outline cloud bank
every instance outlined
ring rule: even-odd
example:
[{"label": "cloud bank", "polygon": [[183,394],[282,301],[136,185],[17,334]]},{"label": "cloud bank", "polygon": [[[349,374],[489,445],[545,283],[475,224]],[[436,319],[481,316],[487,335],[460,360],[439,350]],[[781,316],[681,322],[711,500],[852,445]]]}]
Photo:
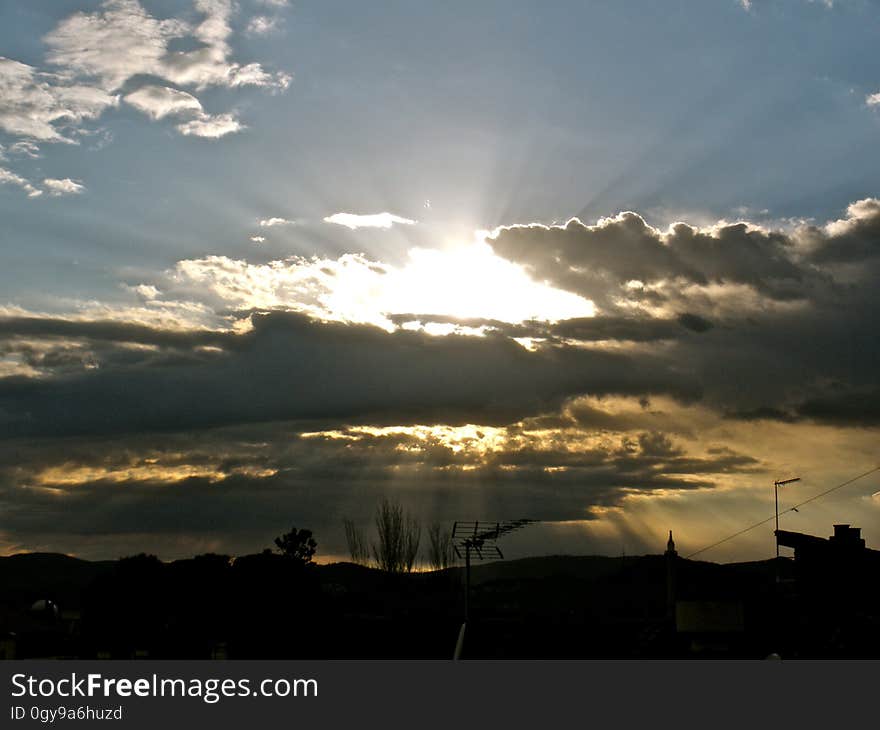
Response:
[{"label": "cloud bank", "polygon": [[[875,382],[880,353],[872,322],[879,305],[873,281],[880,272],[880,202],[871,198],[854,202],[839,219],[789,230],[769,230],[744,222],[656,229],[632,212],[595,222],[503,227],[462,258],[449,251],[425,254],[425,270],[442,279],[444,255],[457,277],[437,300],[479,304],[481,289],[497,302],[497,276],[480,256],[495,257],[518,274],[508,312],[540,286],[595,308],[572,316],[491,317],[477,309],[451,313],[420,309],[421,300],[387,295],[394,290],[420,293],[426,284],[416,269],[398,268],[349,254],[337,260],[292,259],[261,264],[216,257],[186,260],[149,283],[130,286],[131,303],[62,317],[7,309],[0,321],[0,419],[0,495],[9,543],[32,546],[75,544],[83,551],[148,544],[183,553],[199,546],[253,549],[283,515],[305,520],[341,552],[340,511],[367,522],[376,499],[390,492],[427,514],[450,521],[464,514],[517,515],[588,524],[598,549],[611,550],[621,540],[645,546],[673,519],[692,543],[740,526],[743,514],[766,516],[765,494],[754,491],[778,472],[803,464],[815,478],[835,479],[874,454],[880,423],[880,393]],[[715,505],[711,534],[703,516],[688,515],[686,504]]]}]

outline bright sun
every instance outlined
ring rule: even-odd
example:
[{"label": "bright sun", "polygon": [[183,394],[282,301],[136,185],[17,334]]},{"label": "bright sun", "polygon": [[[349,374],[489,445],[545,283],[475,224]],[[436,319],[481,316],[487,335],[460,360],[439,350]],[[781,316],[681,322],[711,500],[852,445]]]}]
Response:
[{"label": "bright sun", "polygon": [[534,320],[553,322],[570,318],[595,316],[594,302],[533,279],[522,266],[497,256],[485,239],[485,233],[479,231],[472,242],[440,249],[412,248],[404,265],[397,266],[371,261],[361,254],[346,254],[337,259],[293,258],[256,264],[216,256],[178,262],[170,278],[174,285],[190,293],[195,285],[209,292],[227,307],[246,309],[288,309],[306,312],[320,320],[372,324],[391,332],[400,326],[439,335],[454,332],[481,334],[479,327],[467,327],[445,322],[443,318],[495,320],[511,324]]},{"label": "bright sun", "polygon": [[532,319],[551,320],[591,316],[596,313],[593,303],[581,297],[533,280],[520,266],[497,256],[485,241],[479,238],[470,244],[446,250],[412,248],[407,264],[391,274],[380,296],[379,306],[385,313],[408,313],[441,315],[459,318],[482,318],[514,323]]}]

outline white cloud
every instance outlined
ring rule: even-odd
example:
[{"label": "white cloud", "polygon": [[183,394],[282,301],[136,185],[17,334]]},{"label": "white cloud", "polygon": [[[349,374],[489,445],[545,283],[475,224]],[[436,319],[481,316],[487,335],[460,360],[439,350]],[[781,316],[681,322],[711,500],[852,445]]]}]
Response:
[{"label": "white cloud", "polygon": [[10,145],[9,152],[15,154],[29,157],[33,159],[39,158],[41,156],[40,149],[38,145],[28,140],[21,140]]},{"label": "white cloud", "polygon": [[[284,309],[303,312],[322,320],[372,324],[390,331],[396,329],[390,315],[415,314],[519,322],[531,319],[552,320],[593,315],[594,307],[589,300],[533,280],[521,267],[495,255],[484,241],[449,251],[411,249],[407,263],[399,267],[376,262],[358,254],[346,254],[337,259],[308,259],[296,257],[259,264],[217,256],[180,261],[169,275],[171,285],[165,289],[170,295],[201,300],[216,310]],[[452,324],[448,331],[461,331],[458,325]]]},{"label": "white cloud", "polygon": [[231,52],[228,40],[232,32],[230,21],[233,11],[233,0],[194,0],[195,7],[205,15],[204,21],[193,29],[192,36],[205,45],[195,50],[168,54],[164,60],[163,69],[165,76],[178,84],[193,85],[198,88],[214,85],[233,87],[249,85],[280,89],[287,88],[291,77],[283,73],[273,74],[264,70],[260,63],[251,63],[243,66],[229,60]]},{"label": "white cloud", "polygon": [[159,298],[160,292],[156,286],[147,284],[142,284],[129,288],[144,300],[149,301]]},{"label": "white cloud", "polygon": [[9,184],[17,186],[21,188],[27,193],[29,197],[37,197],[42,195],[42,191],[35,187],[31,182],[19,175],[5,168],[0,168],[0,184]]},{"label": "white cloud", "polygon": [[148,85],[124,97],[124,101],[157,120],[169,116],[195,117],[179,124],[175,127],[182,135],[216,139],[244,129],[244,125],[232,114],[211,115],[204,113],[201,103],[192,94],[167,87]]},{"label": "white cloud", "polygon": [[97,118],[104,110],[117,104],[118,98],[98,88],[70,83],[65,79],[51,74],[41,73],[34,67],[0,56],[0,129],[13,135],[41,141],[76,143],[74,139],[65,135],[66,128],[75,126],[85,120]]},{"label": "white cloud", "polygon": [[[150,15],[137,0],[106,0],[100,11],[93,13],[77,13],[63,21],[44,38],[51,50],[48,56],[49,62],[86,77],[95,78],[107,91],[117,90],[129,79],[138,75],[152,75],[179,85],[193,86],[197,89],[213,86],[235,87],[249,85],[278,89],[285,89],[291,80],[289,74],[268,72],[258,63],[240,64],[231,60],[232,50],[228,42],[232,32],[230,20],[234,10],[233,0],[194,0],[195,9],[203,16],[201,22],[194,26],[177,19],[158,20]],[[200,46],[190,50],[173,51],[168,48],[171,40],[193,38]]]},{"label": "white cloud", "polygon": [[84,192],[85,188],[82,184],[67,178],[62,179],[46,178],[43,181],[44,187],[48,190],[49,194],[53,196],[80,194]]},{"label": "white cloud", "polygon": [[158,120],[170,115],[199,114],[203,112],[202,106],[197,98],[186,92],[171,88],[154,85],[148,85],[140,88],[124,97],[124,101],[154,119]]},{"label": "white cloud", "polygon": [[874,198],[866,198],[853,202],[847,206],[845,218],[830,221],[824,225],[825,234],[832,237],[845,236],[855,232],[863,225],[880,217],[880,199]]},{"label": "white cloud", "polygon": [[[46,58],[58,71],[50,74],[33,66],[0,56],[0,130],[21,139],[0,150],[5,160],[11,155],[41,156],[37,142],[78,144],[83,136],[95,135],[82,125],[119,104],[119,90],[137,76],[151,76],[161,81],[138,86],[125,95],[125,102],[157,121],[171,115],[185,118],[176,128],[181,134],[216,139],[246,128],[233,113],[207,114],[195,95],[160,82],[196,88],[256,86],[275,91],[286,89],[292,77],[285,72],[269,72],[256,62],[243,64],[233,60],[231,17],[238,7],[233,0],[192,0],[200,21],[195,23],[178,18],[158,19],[145,10],[138,0],[105,0],[95,12],[79,11],[62,20],[43,39],[48,48]],[[6,169],[1,182],[20,186],[33,196],[41,194],[37,187],[18,174]],[[268,32],[277,20],[265,15],[254,19],[253,29]],[[65,188],[48,187],[53,194],[76,192],[64,178]],[[193,41],[186,50],[171,50],[171,41]],[[90,149],[100,149],[111,137],[105,132]],[[269,2],[269,6],[280,7],[285,3]]]},{"label": "white cloud", "polygon": [[248,23],[246,30],[248,34],[258,36],[271,34],[279,29],[280,21],[278,17],[258,16],[254,16]]},{"label": "white cloud", "polygon": [[140,74],[164,75],[162,71],[169,41],[186,36],[190,29],[186,23],[175,19],[158,20],[147,13],[137,0],[106,0],[101,11],[94,13],[79,12],[64,20],[44,38],[51,50],[48,56],[49,62],[88,77],[96,78],[108,90],[118,89],[131,77]]},{"label": "white cloud", "polygon": [[255,235],[250,237],[251,241],[258,244],[262,243],[266,241],[266,237],[260,236]]},{"label": "white cloud", "polygon": [[217,139],[229,134],[237,132],[245,128],[243,124],[231,114],[221,114],[217,115],[202,115],[197,119],[177,125],[177,131],[186,136],[195,136],[204,138]]},{"label": "white cloud", "polygon": [[294,221],[279,217],[271,217],[273,218],[263,219],[258,222],[261,227],[273,227],[283,225],[293,225]]},{"label": "white cloud", "polygon": [[879,92],[866,96],[866,102],[869,106],[873,106],[880,105],[880,92]]},{"label": "white cloud", "polygon": [[325,222],[332,223],[345,226],[353,230],[364,227],[389,229],[395,224],[402,224],[411,225],[416,223],[416,221],[398,216],[387,212],[376,214],[361,215],[341,212],[324,218]]},{"label": "white cloud", "polygon": [[[68,178],[61,179],[51,178],[45,178],[42,183],[46,192],[55,197],[65,195],[79,194],[85,191],[85,187],[80,183]],[[0,184],[8,184],[17,186],[26,192],[28,196],[33,198],[41,196],[44,192],[29,180],[6,168],[0,168]]]},{"label": "white cloud", "polygon": [[41,157],[39,146],[32,142],[27,140],[22,140],[11,144],[7,149],[0,143],[0,161],[7,160],[9,154],[28,157],[34,159]]},{"label": "white cloud", "polygon": [[[808,0],[808,2],[813,3],[817,3],[825,6],[826,8],[831,9],[834,7],[834,0]],[[741,7],[747,11],[751,10],[753,6],[753,0],[738,0]]]}]

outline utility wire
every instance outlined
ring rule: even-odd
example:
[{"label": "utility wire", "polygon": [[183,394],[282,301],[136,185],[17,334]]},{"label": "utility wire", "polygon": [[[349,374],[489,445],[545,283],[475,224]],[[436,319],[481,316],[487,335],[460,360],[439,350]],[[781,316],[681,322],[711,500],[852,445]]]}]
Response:
[{"label": "utility wire", "polygon": [[[880,465],[879,465],[867,471],[815,495],[779,513],[780,515],[795,511],[800,507],[816,500],[880,470]],[[686,556],[687,560],[720,545],[758,527],[767,523],[775,520],[776,514],[751,525],[718,541],[700,549]]]}]

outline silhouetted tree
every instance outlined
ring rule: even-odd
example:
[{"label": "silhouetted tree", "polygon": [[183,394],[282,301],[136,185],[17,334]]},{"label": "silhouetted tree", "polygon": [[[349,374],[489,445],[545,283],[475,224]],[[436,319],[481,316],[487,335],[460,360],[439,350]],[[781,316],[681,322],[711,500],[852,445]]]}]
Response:
[{"label": "silhouetted tree", "polygon": [[310,563],[316,551],[317,545],[316,541],[312,538],[312,531],[307,529],[299,529],[292,527],[290,532],[284,534],[274,540],[276,546],[283,556],[303,565]]},{"label": "silhouetted tree", "polygon": [[378,543],[374,543],[372,547],[374,556],[379,568],[390,573],[398,573],[409,572],[413,569],[418,552],[421,533],[421,527],[417,519],[403,509],[400,504],[384,498],[377,507],[375,521],[377,531]]},{"label": "silhouetted tree", "polygon": [[157,556],[141,554],[120,558],[109,572],[103,575],[92,587],[84,611],[84,629],[95,642],[106,648],[111,647],[118,656],[129,656],[135,650],[158,646],[165,635],[169,605],[173,599],[168,590],[168,567]]},{"label": "silhouetted tree", "polygon": [[230,566],[232,562],[231,556],[224,554],[208,553],[204,553],[193,556],[192,561],[204,570],[222,571]]},{"label": "silhouetted tree", "polygon": [[417,519],[408,514],[405,519],[404,536],[404,566],[407,572],[411,572],[415,566],[418,553],[421,535],[421,526]]},{"label": "silhouetted tree", "polygon": [[370,549],[366,538],[362,530],[355,525],[353,521],[345,518],[344,523],[346,543],[352,560],[355,564],[366,565],[369,563],[370,555]]},{"label": "silhouetted tree", "polygon": [[429,526],[428,533],[429,538],[428,561],[429,565],[435,570],[442,570],[448,568],[453,560],[453,552],[452,533],[438,522],[434,522]]}]

